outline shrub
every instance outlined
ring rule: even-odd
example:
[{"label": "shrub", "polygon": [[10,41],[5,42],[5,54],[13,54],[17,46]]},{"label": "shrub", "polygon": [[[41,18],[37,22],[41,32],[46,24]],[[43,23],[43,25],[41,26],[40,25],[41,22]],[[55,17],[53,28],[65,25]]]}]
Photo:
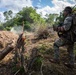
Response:
[{"label": "shrub", "polygon": [[49,37],[48,27],[45,25],[40,25],[37,30],[36,33],[37,38],[40,39],[47,39],[48,35]]}]

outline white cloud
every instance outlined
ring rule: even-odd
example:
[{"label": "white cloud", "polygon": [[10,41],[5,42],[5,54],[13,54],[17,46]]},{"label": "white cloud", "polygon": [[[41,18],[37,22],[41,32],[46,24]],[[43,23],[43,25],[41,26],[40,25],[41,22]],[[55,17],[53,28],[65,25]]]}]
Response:
[{"label": "white cloud", "polygon": [[41,2],[41,0],[38,1]]},{"label": "white cloud", "polygon": [[[39,9],[37,9],[38,14],[39,13],[42,13],[42,17],[45,17],[46,14],[54,13],[58,13],[58,14],[67,6],[74,6],[76,4],[72,4],[67,1],[69,0],[54,0],[51,2],[55,5],[52,7],[48,6],[48,5],[43,8]],[[72,0],[74,1],[76,0]]]},{"label": "white cloud", "polygon": [[4,22],[2,21],[4,21],[4,16],[2,12],[0,12],[0,21]]},{"label": "white cloud", "polygon": [[57,9],[56,11],[57,8],[58,10],[57,6],[56,9],[53,8],[52,6],[52,8],[49,6],[47,6],[41,9],[37,9],[37,13],[41,13],[43,18],[44,17],[45,17],[46,14],[54,13],[58,13]]},{"label": "white cloud", "polygon": [[75,2],[76,2],[76,0],[69,0]]},{"label": "white cloud", "polygon": [[40,6],[42,5],[37,5],[38,8],[42,7]]},{"label": "white cloud", "polygon": [[[2,8],[6,8],[7,10],[12,10],[14,13],[16,13],[21,10],[23,7],[26,7],[26,6],[30,7],[31,6],[31,7],[34,7],[32,6],[32,0],[0,0],[0,7],[2,9]],[[0,11],[1,13],[2,14],[3,11]],[[3,17],[3,15],[0,16]],[[5,10],[4,11],[5,11]]]},{"label": "white cloud", "polygon": [[37,7],[40,8],[41,7],[41,3],[39,3],[41,2],[37,3]]},{"label": "white cloud", "polygon": [[32,1],[30,0],[1,0],[0,4],[0,8],[3,7],[8,9],[6,10],[13,10],[14,12],[18,12],[20,10],[24,7],[28,6],[28,7],[32,6]]}]

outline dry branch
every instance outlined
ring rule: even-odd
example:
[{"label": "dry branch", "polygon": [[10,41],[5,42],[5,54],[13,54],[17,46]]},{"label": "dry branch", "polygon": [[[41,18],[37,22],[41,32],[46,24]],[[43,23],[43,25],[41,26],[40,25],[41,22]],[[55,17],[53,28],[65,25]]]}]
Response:
[{"label": "dry branch", "polygon": [[23,37],[23,33],[22,33],[17,40],[16,47],[15,44],[8,45],[5,49],[0,52],[0,60],[1,60],[10,52],[14,49],[14,51],[17,47],[18,49],[21,48],[22,45],[24,45],[24,42],[25,38]]},{"label": "dry branch", "polygon": [[8,46],[3,50],[0,52],[0,60],[1,60],[10,52],[14,49],[14,46],[10,45]]}]

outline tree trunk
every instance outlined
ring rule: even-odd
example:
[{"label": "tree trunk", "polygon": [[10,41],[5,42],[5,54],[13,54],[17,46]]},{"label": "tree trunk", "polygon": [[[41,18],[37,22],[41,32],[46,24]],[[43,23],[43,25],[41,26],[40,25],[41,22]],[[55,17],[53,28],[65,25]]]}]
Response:
[{"label": "tree trunk", "polygon": [[8,46],[8,47],[1,51],[0,54],[0,60],[1,60],[10,52],[14,49],[14,46]]}]

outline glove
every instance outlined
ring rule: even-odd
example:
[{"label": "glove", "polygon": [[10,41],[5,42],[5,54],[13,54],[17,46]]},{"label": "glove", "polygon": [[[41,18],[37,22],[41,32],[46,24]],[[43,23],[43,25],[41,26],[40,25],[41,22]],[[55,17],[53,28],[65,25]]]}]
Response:
[{"label": "glove", "polygon": [[59,31],[63,32],[64,31],[64,27],[59,27],[58,26],[57,31]]}]

